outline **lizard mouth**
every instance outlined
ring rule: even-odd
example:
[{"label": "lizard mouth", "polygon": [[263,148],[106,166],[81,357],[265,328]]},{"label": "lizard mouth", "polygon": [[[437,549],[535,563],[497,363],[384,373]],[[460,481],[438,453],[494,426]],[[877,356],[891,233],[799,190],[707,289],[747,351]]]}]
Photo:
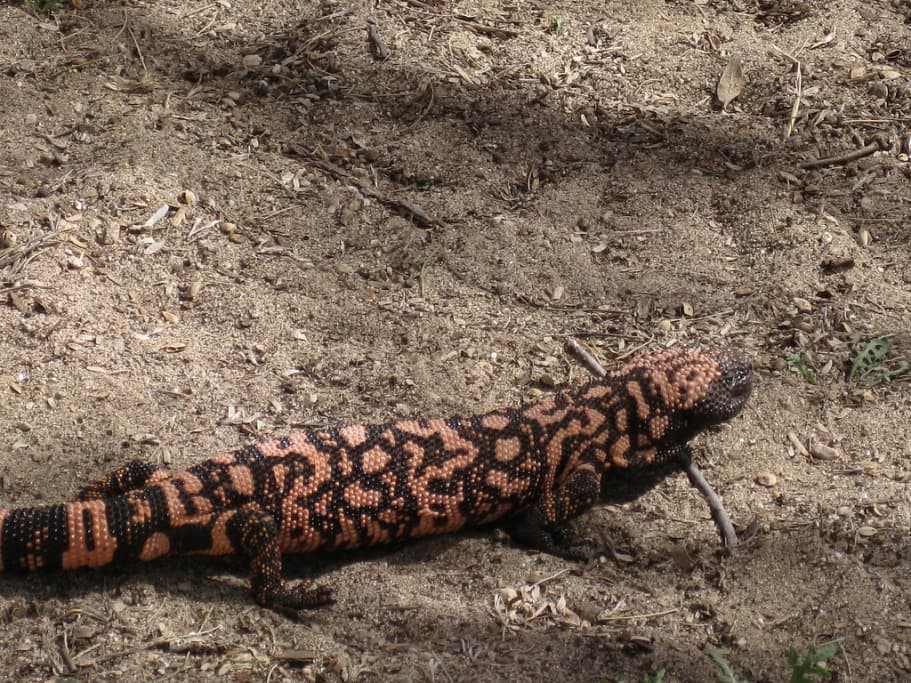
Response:
[{"label": "lizard mouth", "polygon": [[739,412],[750,396],[752,391],[752,379],[750,373],[744,378],[733,385],[730,390],[730,394],[732,401],[736,406],[736,412]]},{"label": "lizard mouth", "polygon": [[722,379],[727,389],[729,409],[726,419],[732,417],[740,412],[750,396],[752,391],[753,378],[751,358],[742,352],[728,352],[721,360]]},{"label": "lizard mouth", "polygon": [[752,392],[753,376],[750,356],[738,351],[728,350],[719,353],[716,357],[720,374],[715,380],[702,400],[696,407],[693,416],[693,421],[690,425],[696,432],[705,427],[723,423],[731,419],[741,412]]}]

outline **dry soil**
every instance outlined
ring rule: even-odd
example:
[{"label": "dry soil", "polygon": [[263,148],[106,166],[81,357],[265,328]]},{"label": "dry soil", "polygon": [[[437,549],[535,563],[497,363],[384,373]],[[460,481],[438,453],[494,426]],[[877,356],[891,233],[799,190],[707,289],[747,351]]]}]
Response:
[{"label": "dry soil", "polygon": [[[559,0],[231,1],[87,0],[43,12],[27,5],[0,4],[0,504],[18,506],[65,500],[94,477],[137,457],[177,468],[255,439],[331,423],[476,412],[534,397],[586,374],[561,352],[566,337],[580,338],[609,366],[640,350],[690,343],[739,346],[753,355],[758,373],[754,395],[744,415],[697,443],[697,461],[723,497],[743,540],[734,554],[724,553],[701,497],[679,476],[632,504],[595,510],[573,527],[578,538],[599,548],[591,563],[576,564],[516,547],[485,529],[375,552],[289,561],[290,577],[313,576],[332,587],[338,603],[293,621],[253,604],[239,562],[182,558],[103,570],[0,578],[0,675],[6,680],[640,681],[664,668],[670,681],[714,681],[714,651],[751,682],[787,680],[787,649],[841,644],[828,665],[841,681],[899,681],[911,677],[911,401],[905,369],[911,347],[911,163],[911,4],[905,1]],[[850,372],[858,348],[886,336],[883,354]]]}]

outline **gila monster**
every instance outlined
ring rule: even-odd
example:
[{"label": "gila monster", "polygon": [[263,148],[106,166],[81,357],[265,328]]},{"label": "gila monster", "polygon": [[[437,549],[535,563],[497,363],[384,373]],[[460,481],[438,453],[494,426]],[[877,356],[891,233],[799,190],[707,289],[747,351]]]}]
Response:
[{"label": "gila monster", "polygon": [[593,382],[556,392],[540,401],[478,415],[445,419],[408,419],[381,425],[353,425],[303,432],[225,453],[170,475],[158,465],[134,461],[83,488],[74,503],[0,510],[0,571],[71,569],[184,554],[239,555],[249,562],[253,596],[258,603],[284,612],[332,603],[331,591],[306,580],[290,588],[282,578],[282,554],[375,546],[500,521],[516,541],[549,553],[573,557],[558,545],[559,527],[600,501],[632,500],[679,467],[678,456],[688,453],[687,442],[705,427],[729,420],[741,410],[751,391],[750,359],[738,352],[684,348],[643,355]]}]

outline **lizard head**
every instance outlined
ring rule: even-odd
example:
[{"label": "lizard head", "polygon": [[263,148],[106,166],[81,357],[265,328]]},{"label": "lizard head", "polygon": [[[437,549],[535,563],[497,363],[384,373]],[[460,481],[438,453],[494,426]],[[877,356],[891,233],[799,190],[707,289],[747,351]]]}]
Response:
[{"label": "lizard head", "polygon": [[752,372],[750,358],[744,353],[729,349],[713,352],[701,352],[708,367],[693,370],[691,377],[698,379],[697,388],[693,395],[692,405],[686,411],[691,425],[697,432],[706,426],[723,423],[734,417],[742,410],[752,391]]},{"label": "lizard head", "polygon": [[628,436],[608,450],[607,456],[614,467],[610,475],[602,478],[601,499],[615,503],[627,502],[641,495],[680,467],[679,455],[686,452],[687,442],[706,427],[722,423],[734,417],[741,411],[750,395],[752,386],[751,362],[747,354],[729,349],[716,351],[697,348],[675,348],[641,356],[622,368],[608,374],[626,391],[625,407],[617,411],[614,426],[619,429],[625,426]]},{"label": "lizard head", "polygon": [[644,355],[612,374],[622,383],[629,397],[629,427],[634,436],[624,457],[631,467],[651,466],[668,458],[694,436],[707,427],[725,422],[739,413],[749,397],[752,387],[751,361],[746,354],[731,349],[711,350],[696,348],[675,348]]}]

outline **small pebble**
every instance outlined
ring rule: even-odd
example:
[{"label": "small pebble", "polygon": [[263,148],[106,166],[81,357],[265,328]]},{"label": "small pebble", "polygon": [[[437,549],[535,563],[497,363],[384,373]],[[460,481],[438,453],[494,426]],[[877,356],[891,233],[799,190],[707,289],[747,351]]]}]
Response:
[{"label": "small pebble", "polygon": [[762,472],[757,475],[755,479],[756,483],[764,487],[770,488],[776,485],[778,480],[777,476],[770,472]]},{"label": "small pebble", "polygon": [[244,66],[247,68],[254,68],[262,64],[262,57],[256,54],[250,54],[244,56],[242,61]]}]

